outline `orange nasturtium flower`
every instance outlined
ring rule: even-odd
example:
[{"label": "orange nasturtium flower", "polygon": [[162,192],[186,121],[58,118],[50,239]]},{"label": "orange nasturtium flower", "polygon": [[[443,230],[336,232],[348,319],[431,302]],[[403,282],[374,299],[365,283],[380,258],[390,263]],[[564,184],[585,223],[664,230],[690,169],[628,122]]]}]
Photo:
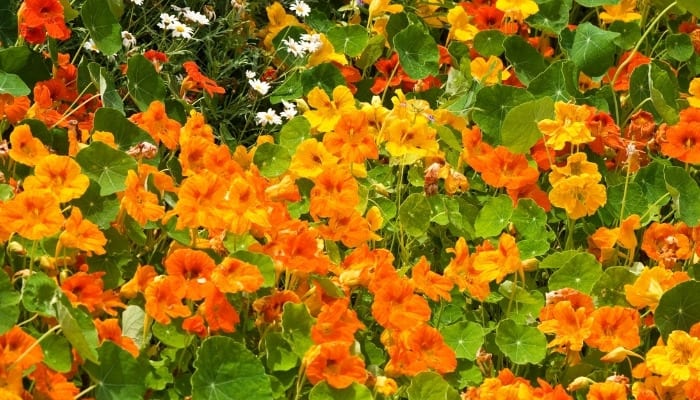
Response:
[{"label": "orange nasturtium flower", "polygon": [[[24,331],[17,324],[0,336],[0,366],[4,368],[11,365],[19,369],[21,372],[43,361],[44,355],[40,346],[37,346],[36,339]],[[22,355],[21,359],[18,358]]]},{"label": "orange nasturtium flower", "polygon": [[686,163],[696,164],[700,164],[700,108],[691,107],[685,109],[680,112],[680,122],[667,128],[665,134],[665,139],[661,143],[661,152],[665,155]]},{"label": "orange nasturtium flower", "polygon": [[604,306],[597,309],[592,313],[593,321],[591,328],[591,335],[584,341],[591,347],[597,348],[603,352],[609,352],[618,347],[622,347],[626,349],[631,350],[639,346],[641,340],[639,335],[640,317],[639,313],[635,309],[618,306]]},{"label": "orange nasturtium flower", "polygon": [[631,22],[642,18],[641,14],[635,11],[637,0],[621,0],[617,5],[603,5],[604,12],[601,12],[599,16],[600,20],[607,24],[617,21],[627,22]]},{"label": "orange nasturtium flower", "polygon": [[688,91],[690,95],[687,99],[690,106],[696,108],[700,108],[700,78],[695,78],[690,82]]},{"label": "orange nasturtium flower", "polygon": [[182,83],[182,87],[190,90],[197,89],[206,91],[211,98],[216,94],[223,94],[226,92],[224,88],[219,86],[215,81],[201,73],[200,69],[194,61],[187,61],[182,64],[187,74]]},{"label": "orange nasturtium flower", "polygon": [[317,318],[316,322],[311,329],[311,337],[315,344],[320,344],[330,342],[345,342],[349,344],[355,341],[354,335],[357,330],[364,328],[364,324],[358,319],[356,312],[349,307],[349,300],[347,297],[336,300],[329,304],[324,304]]},{"label": "orange nasturtium flower", "polygon": [[628,395],[626,385],[618,382],[610,381],[604,382],[597,382],[591,385],[587,394],[586,400],[624,400],[628,399]]},{"label": "orange nasturtium flower", "polygon": [[360,201],[358,190],[358,183],[347,168],[332,168],[324,171],[314,179],[314,186],[310,193],[310,215],[315,218],[348,215]]},{"label": "orange nasturtium flower", "polygon": [[227,257],[221,263],[214,267],[211,273],[211,279],[219,291],[226,293],[230,293],[245,292],[252,293],[261,287],[264,282],[264,278],[259,270],[257,266],[251,264],[234,258]]},{"label": "orange nasturtium flower", "polygon": [[397,331],[385,331],[381,338],[390,356],[390,360],[385,369],[388,375],[402,375],[414,376],[421,372],[433,370],[441,374],[445,374],[454,371],[457,366],[456,353],[445,342],[440,332],[432,326],[425,324],[420,324],[414,328]]},{"label": "orange nasturtium flower", "polygon": [[329,386],[339,389],[345,388],[349,386],[354,382],[362,384],[366,381],[368,375],[362,358],[351,354],[349,349],[350,345],[348,342],[327,342],[310,348],[305,355],[303,361],[306,366],[305,372],[310,383],[314,385],[321,381],[326,381]]},{"label": "orange nasturtium flower", "polygon": [[454,259],[453,257],[444,271],[444,276],[451,278],[461,291],[467,290],[471,296],[481,301],[485,300],[490,293],[490,280],[484,279],[484,275],[477,270],[474,265],[475,254],[470,254],[469,249],[464,238],[460,237],[455,244],[455,248],[448,248],[446,251],[454,254]]},{"label": "orange nasturtium flower", "polygon": [[15,127],[10,135],[10,145],[9,156],[17,162],[30,166],[34,166],[44,157],[49,155],[49,151],[39,139],[33,136],[29,125],[23,124]]},{"label": "orange nasturtium flower", "polygon": [[156,144],[163,143],[169,150],[173,150],[177,148],[179,142],[179,138],[181,126],[180,123],[173,119],[170,119],[166,113],[165,105],[160,101],[153,101],[145,112],[133,114],[129,119],[143,129],[153,138]]},{"label": "orange nasturtium flower", "polygon": [[123,335],[119,319],[115,318],[105,319],[106,320],[96,319],[93,320],[97,331],[100,342],[108,340],[113,342],[131,354],[135,359],[139,354],[139,348],[132,338]]},{"label": "orange nasturtium flower", "polygon": [[692,233],[685,223],[679,222],[673,225],[666,223],[662,223],[654,222],[645,230],[642,241],[642,249],[650,259],[657,261],[659,265],[668,268],[673,267],[678,260],[687,260],[693,256],[693,244],[691,239]]},{"label": "orange nasturtium flower", "polygon": [[0,221],[4,225],[8,231],[17,233],[23,237],[30,240],[39,240],[53,235],[59,232],[64,222],[64,217],[59,206],[58,200],[47,190],[34,190],[22,192],[18,194],[12,199],[4,203],[3,207],[0,211]]},{"label": "orange nasturtium flower", "polygon": [[394,329],[398,330],[409,329],[429,320],[431,311],[426,299],[414,293],[413,286],[407,278],[398,278],[385,281],[375,294],[374,301],[371,308],[372,314],[379,324],[388,329]]},{"label": "orange nasturtium flower", "polygon": [[24,118],[30,106],[30,99],[26,96],[15,97],[9,94],[0,94],[0,120],[7,118],[7,119],[12,125],[16,124]]},{"label": "orange nasturtium flower", "polygon": [[369,130],[368,120],[364,112],[356,109],[341,115],[333,130],[325,134],[323,138],[323,144],[332,154],[349,163],[356,163],[363,164],[366,159],[378,159],[378,149],[373,136]]},{"label": "orange nasturtium flower", "polygon": [[143,293],[148,285],[158,274],[153,266],[149,265],[144,265],[138,267],[131,280],[122,285],[120,289],[120,295],[129,299],[136,297],[138,293]]},{"label": "orange nasturtium flower", "polygon": [[593,115],[592,107],[586,105],[578,106],[574,104],[559,101],[555,103],[555,119],[545,119],[537,123],[538,127],[545,136],[547,145],[555,150],[562,150],[567,143],[574,145],[588,143],[595,140],[585,122]]},{"label": "orange nasturtium flower", "polygon": [[661,297],[666,291],[679,283],[690,280],[688,273],[684,271],[672,271],[660,266],[650,268],[644,268],[633,284],[626,284],[624,288],[626,299],[631,305],[639,309],[647,307],[653,312],[656,308]]},{"label": "orange nasturtium flower", "polygon": [[96,313],[103,312],[113,316],[117,315],[115,308],[127,308],[119,299],[119,298],[113,290],[104,290],[104,283],[101,277],[105,275],[105,271],[100,271],[92,273],[85,272],[87,266],[83,265],[80,271],[63,280],[60,288],[73,305],[83,305],[92,313]]},{"label": "orange nasturtium flower", "polygon": [[80,390],[73,382],[68,380],[66,375],[54,371],[47,367],[44,363],[36,364],[36,368],[29,376],[33,381],[35,385],[32,392],[34,399],[67,400],[73,399],[79,394]]},{"label": "orange nasturtium flower", "polygon": [[430,126],[427,118],[418,118],[414,121],[402,118],[397,118],[386,121],[381,133],[384,140],[386,149],[393,158],[402,164],[411,164],[423,158],[439,154],[439,147],[436,137],[436,130]]},{"label": "orange nasturtium flower", "polygon": [[598,209],[606,203],[607,197],[605,186],[585,177],[573,176],[562,181],[553,187],[549,194],[549,198],[552,205],[565,209],[567,216],[571,219],[576,219],[594,214]]},{"label": "orange nasturtium flower", "polygon": [[166,259],[164,263],[167,273],[171,276],[178,276],[184,278],[185,293],[184,297],[191,300],[200,300],[208,296],[214,287],[211,281],[211,274],[215,267],[215,262],[208,254],[202,251],[185,248],[173,251]]},{"label": "orange nasturtium flower", "polygon": [[146,224],[146,222],[160,219],[165,213],[163,205],[159,204],[158,196],[145,188],[147,179],[149,174],[139,170],[138,174],[132,170],[127,171],[126,188],[121,196],[120,208],[124,211],[142,226]]},{"label": "orange nasturtium flower", "polygon": [[453,279],[443,276],[431,271],[430,265],[424,255],[418,261],[411,269],[411,282],[416,288],[416,290],[424,294],[434,301],[437,301],[441,298],[447,301],[451,301],[451,297],[450,292],[454,285]]},{"label": "orange nasturtium flower", "polygon": [[146,288],[144,293],[146,301],[145,306],[145,310],[148,315],[161,324],[166,325],[171,322],[171,318],[186,317],[191,316],[191,310],[185,305],[181,303],[184,298],[187,291],[187,287],[183,276],[165,276],[161,275],[153,279]]},{"label": "orange nasturtium flower", "polygon": [[71,214],[65,221],[64,231],[59,235],[59,245],[65,248],[72,248],[101,255],[106,253],[104,247],[107,243],[107,239],[97,225],[90,221],[84,218],[80,209],[76,207],[72,207]]},{"label": "orange nasturtium flower", "polygon": [[24,186],[25,190],[33,190],[46,189],[54,193],[61,203],[67,202],[83,195],[89,186],[89,178],[85,175],[81,173],[81,168],[77,162],[70,157],[51,154],[44,157],[36,164],[33,175],[27,177],[24,182]]},{"label": "orange nasturtium flower", "polygon": [[329,152],[323,143],[317,141],[316,139],[311,138],[305,140],[297,146],[289,167],[289,171],[300,177],[313,179],[326,170],[332,169],[338,164],[338,158]]},{"label": "orange nasturtium flower", "polygon": [[39,44],[44,43],[47,35],[52,38],[60,40],[65,40],[69,38],[71,33],[70,29],[66,26],[64,16],[64,8],[59,0],[24,0],[18,12],[20,35],[28,42],[32,44]]},{"label": "orange nasturtium flower", "polygon": [[348,112],[355,109],[355,99],[350,89],[345,86],[336,86],[332,93],[332,100],[323,89],[316,87],[309,92],[307,96],[308,105],[316,109],[307,111],[303,114],[310,124],[312,129],[316,129],[320,132],[328,132],[334,129],[343,112]]},{"label": "orange nasturtium flower", "polygon": [[577,152],[567,157],[567,161],[565,166],[561,167],[554,165],[552,167],[552,171],[549,176],[550,183],[555,186],[561,181],[572,176],[586,177],[596,182],[601,180],[602,176],[598,170],[597,164],[587,161],[587,155],[583,152]]},{"label": "orange nasturtium flower", "polygon": [[584,341],[591,333],[593,319],[590,315],[590,310],[585,307],[574,308],[571,301],[565,300],[556,303],[548,312],[551,318],[547,319],[541,318],[542,322],[538,325],[538,329],[546,334],[554,334],[555,336],[549,343],[547,347],[568,355],[576,359],[577,355],[583,348]]}]

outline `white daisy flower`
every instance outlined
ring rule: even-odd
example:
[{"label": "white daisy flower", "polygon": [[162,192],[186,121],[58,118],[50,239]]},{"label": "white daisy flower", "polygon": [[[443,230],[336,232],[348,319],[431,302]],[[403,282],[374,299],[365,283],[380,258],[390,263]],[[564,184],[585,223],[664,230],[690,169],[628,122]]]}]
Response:
[{"label": "white daisy flower", "polygon": [[176,16],[169,14],[165,13],[161,13],[160,16],[160,21],[157,25],[158,27],[162,29],[166,29],[172,24],[179,21]]},{"label": "white daisy flower", "polygon": [[143,0],[131,0],[132,3],[136,5],[141,6],[143,5]]},{"label": "white daisy flower", "polygon": [[323,43],[322,43],[320,34],[302,34],[300,37],[305,50],[309,53],[314,53],[322,47]]},{"label": "white daisy flower", "polygon": [[276,111],[270,108],[265,112],[258,112],[256,115],[256,122],[262,126],[265,126],[269,124],[278,125],[282,124],[282,120],[280,116],[276,112]]},{"label": "white daisy flower", "polygon": [[91,38],[90,38],[83,44],[83,48],[87,50],[89,50],[96,53],[100,53],[100,51],[97,47],[93,39]]},{"label": "white daisy flower", "polygon": [[298,114],[297,113],[296,105],[293,103],[288,102],[283,100],[282,102],[284,107],[284,110],[279,114],[286,119],[291,119]]},{"label": "white daisy flower", "polygon": [[198,12],[187,9],[187,10],[182,12],[182,16],[186,19],[192,22],[196,23],[200,25],[209,25],[210,22],[208,18],[204,15]]},{"label": "white daisy flower", "polygon": [[190,27],[178,21],[169,24],[167,28],[172,31],[172,37],[181,37],[187,39],[191,39],[193,34],[193,29]]},{"label": "white daisy flower", "polygon": [[258,79],[250,79],[249,82],[250,85],[254,90],[263,95],[267,94],[270,88],[270,84],[264,81],[262,81]]},{"label": "white daisy flower", "polygon": [[303,42],[296,42],[293,38],[282,39],[282,42],[286,47],[287,52],[291,53],[296,57],[302,57],[306,54],[306,50]]},{"label": "white daisy flower", "polygon": [[122,43],[124,47],[128,50],[136,46],[136,38],[134,35],[127,31],[122,31],[121,33]]},{"label": "white daisy flower", "polygon": [[290,10],[294,12],[298,17],[307,17],[310,13],[311,10],[307,3],[301,0],[295,0],[290,7]]},{"label": "white daisy flower", "polygon": [[250,70],[246,70],[245,74],[248,79],[252,79],[256,77],[256,73]]}]

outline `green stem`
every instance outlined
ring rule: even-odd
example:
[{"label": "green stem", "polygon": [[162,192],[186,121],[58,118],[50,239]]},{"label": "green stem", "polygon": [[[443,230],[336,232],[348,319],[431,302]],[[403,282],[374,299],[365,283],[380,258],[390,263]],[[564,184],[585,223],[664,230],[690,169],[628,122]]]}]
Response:
[{"label": "green stem", "polygon": [[574,236],[575,224],[575,220],[570,218],[567,218],[567,237],[565,246],[565,250],[573,250],[574,248]]}]

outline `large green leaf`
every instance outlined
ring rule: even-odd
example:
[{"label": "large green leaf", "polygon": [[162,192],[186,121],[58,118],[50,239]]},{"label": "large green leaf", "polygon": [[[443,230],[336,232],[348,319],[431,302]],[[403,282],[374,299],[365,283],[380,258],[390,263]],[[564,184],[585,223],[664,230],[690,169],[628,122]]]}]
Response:
[{"label": "large green leaf", "polygon": [[71,370],[73,362],[73,355],[71,351],[70,344],[66,338],[62,335],[53,333],[45,338],[41,342],[41,346],[44,356],[44,363],[55,371],[65,373],[69,372]]},{"label": "large green leaf", "polygon": [[433,37],[429,34],[417,24],[412,24],[402,30],[394,36],[393,41],[394,46],[399,57],[400,64],[411,79],[423,79],[430,75],[437,75],[438,71],[438,66],[439,54],[437,45]]},{"label": "large green leaf", "polygon": [[415,237],[424,235],[430,224],[431,207],[430,204],[424,195],[420,193],[413,193],[400,205],[399,212],[399,220],[406,233]]},{"label": "large green leaf", "polygon": [[281,332],[269,331],[264,335],[265,360],[267,367],[272,371],[288,371],[297,366],[301,358],[293,352],[290,345],[282,336]]},{"label": "large green leaf", "polygon": [[459,400],[460,398],[459,393],[445,381],[443,377],[434,372],[422,372],[412,378],[411,383],[408,387],[407,391],[409,400]]},{"label": "large green leaf", "polygon": [[127,74],[128,81],[127,85],[129,90],[130,95],[140,110],[145,111],[154,100],[163,101],[165,94],[165,87],[163,82],[151,62],[142,55],[134,55],[129,58]]},{"label": "large green leaf", "polygon": [[[66,297],[62,296],[60,300],[56,304],[56,315],[62,331],[64,335],[82,358],[97,363],[99,358],[97,350],[98,343],[98,335],[90,314],[86,311],[80,308],[74,308]],[[105,364],[110,365],[109,361]]]},{"label": "large green leaf", "polygon": [[19,76],[1,71],[0,72],[0,94],[9,94],[16,97],[28,95],[31,91],[29,87],[25,84]]},{"label": "large green leaf", "polygon": [[484,343],[484,339],[485,333],[483,327],[479,324],[469,321],[455,323],[445,327],[440,330],[446,344],[454,350],[457,358],[462,359],[475,360],[478,351]]},{"label": "large green leaf", "polygon": [[673,330],[682,330],[687,332],[695,323],[700,322],[700,282],[694,280],[681,283],[666,291],[661,297],[654,314],[654,320],[664,340],[665,340]]},{"label": "large green leaf", "polygon": [[517,206],[513,211],[511,219],[518,233],[524,237],[534,239],[538,238],[542,239],[547,237],[547,215],[542,207],[539,206],[533,199],[522,198],[518,200]]},{"label": "large green leaf", "polygon": [[118,400],[143,399],[146,391],[145,378],[150,369],[141,360],[137,359],[119,346],[110,341],[105,341],[98,350],[101,363],[87,362],[84,368],[88,373],[96,386],[94,391],[96,400]]},{"label": "large green leaf", "polygon": [[534,327],[517,324],[514,320],[507,319],[500,322],[497,327],[495,341],[500,350],[515,364],[524,364],[528,363],[537,364],[543,360],[546,354],[547,340],[544,334]]},{"label": "large green leaf", "polygon": [[635,68],[630,77],[630,98],[634,107],[640,107],[654,114],[656,118],[663,118],[666,123],[671,124],[675,124],[678,120],[678,107],[676,100],[680,97],[677,80],[672,70],[667,65],[653,60],[651,64],[640,65],[639,67]]},{"label": "large green leaf", "polygon": [[237,400],[241,399],[252,400],[273,400],[270,381],[266,374],[263,366],[259,359],[243,345],[228,337],[220,336],[214,336],[203,341],[197,353],[197,357],[194,363],[195,371],[191,378],[193,400]]},{"label": "large green leaf", "polygon": [[135,170],[137,167],[137,162],[123,152],[113,149],[105,143],[99,142],[93,142],[87,147],[79,151],[75,158],[85,174],[100,185],[100,195],[104,196],[124,190],[126,187],[125,181],[129,170]]},{"label": "large green leaf", "polygon": [[336,52],[341,52],[351,57],[357,57],[362,53],[367,45],[369,39],[367,31],[365,28],[359,25],[349,25],[345,26],[337,26],[329,30],[326,35],[328,39],[332,44]]},{"label": "large green leaf", "polygon": [[20,304],[20,293],[15,291],[8,275],[4,271],[0,271],[0,335],[1,335],[10,329],[16,324],[20,311],[19,302]]},{"label": "large green leaf", "polygon": [[17,27],[17,11],[12,2],[4,1],[0,3],[0,42],[9,44],[16,42],[18,30]]},{"label": "large green leaf", "polygon": [[291,156],[288,150],[284,147],[278,144],[270,143],[262,143],[256,150],[252,161],[257,165],[260,170],[261,175],[269,178],[279,176],[286,172],[291,162]]},{"label": "large green leaf", "polygon": [[99,50],[107,56],[117,53],[121,48],[121,27],[109,7],[105,7],[104,0],[88,0],[82,5],[81,12],[82,20],[90,35]]},{"label": "large green leaf", "polygon": [[685,9],[696,17],[700,17],[700,3],[696,0],[678,0],[677,2],[679,6],[683,7]]},{"label": "large green leaf", "polygon": [[123,103],[119,94],[116,89],[112,78],[106,68],[103,67],[96,63],[93,62],[88,65],[88,69],[92,82],[98,90],[102,100],[104,107],[115,109],[124,115]]},{"label": "large green leaf", "polygon": [[132,339],[139,349],[143,348],[147,345],[146,341],[150,338],[151,334],[147,329],[145,325],[146,321],[146,315],[144,309],[136,305],[129,305],[122,313],[121,323],[122,335]]},{"label": "large green leaf", "polygon": [[583,6],[588,7],[595,7],[603,5],[613,5],[618,4],[620,0],[575,0],[577,3]]},{"label": "large green leaf", "polygon": [[601,276],[594,286],[591,294],[598,306],[602,306],[606,305],[613,306],[629,306],[624,290],[624,286],[628,284],[633,284],[638,277],[626,267],[608,267]]},{"label": "large green leaf", "polygon": [[0,70],[9,74],[13,74],[19,77],[27,87],[33,88],[36,82],[46,80],[51,78],[51,61],[43,56],[39,53],[25,46],[16,46],[7,48],[0,49]]},{"label": "large green leaf", "polygon": [[262,287],[272,287],[276,284],[275,279],[275,272],[274,263],[271,257],[262,253],[257,253],[241,250],[234,253],[232,257],[256,266],[264,278],[264,282]]},{"label": "large green leaf", "polygon": [[542,98],[521,104],[511,109],[506,115],[501,127],[502,144],[515,153],[527,153],[530,149],[538,140],[542,138],[542,133],[538,127],[538,122],[544,119],[550,119],[554,117],[554,100],[549,97],[542,97]]},{"label": "large green leaf", "polygon": [[331,399],[336,400],[373,400],[372,392],[365,386],[354,382],[349,387],[342,389],[336,389],[329,386],[324,380],[312,388],[309,394],[309,400],[327,400]]},{"label": "large green leaf", "polygon": [[528,24],[533,27],[542,30],[555,34],[559,34],[563,29],[567,27],[569,20],[569,15],[572,5],[572,0],[537,0],[539,11],[527,19]]},{"label": "large green leaf", "polygon": [[514,107],[518,105],[534,99],[533,95],[522,88],[518,88],[507,85],[492,85],[479,90],[476,96],[475,108],[472,117],[481,129],[484,135],[485,141],[493,145],[500,144],[500,131],[502,122],[509,111]]},{"label": "large green leaf", "polygon": [[547,66],[543,56],[533,47],[521,37],[517,35],[513,35],[507,37],[503,43],[506,57],[514,67],[517,76],[526,86],[534,78],[545,70]]},{"label": "large green leaf", "polygon": [[557,101],[567,102],[579,95],[578,82],[578,70],[573,62],[567,60],[565,61],[559,61],[552,64],[544,71],[532,80],[528,87],[528,91],[536,96],[548,96]]},{"label": "large green leaf", "polygon": [[503,44],[506,37],[500,30],[493,29],[491,30],[484,30],[477,33],[474,38],[473,43],[474,47],[478,53],[484,57],[494,56],[498,56],[503,53],[504,49]]},{"label": "large green leaf", "polygon": [[549,291],[567,288],[572,288],[587,294],[589,294],[595,284],[600,278],[602,274],[602,269],[601,265],[591,253],[577,253],[568,262],[563,265],[551,275],[548,284]]},{"label": "large green leaf", "polygon": [[102,107],[95,112],[94,127],[94,131],[104,131],[112,133],[119,148],[126,150],[139,143],[146,141],[154,144],[153,138],[149,134],[127,119],[121,112],[116,109]]},{"label": "large green leaf", "polygon": [[313,344],[310,336],[311,328],[315,321],[310,315],[306,305],[304,303],[296,304],[287,302],[283,307],[282,322],[283,337],[290,343],[291,347],[295,354],[302,358],[306,352]]},{"label": "large green leaf", "polygon": [[513,207],[512,200],[507,195],[500,195],[500,196],[488,198],[484,203],[476,219],[474,226],[476,235],[485,238],[498,236],[508,224],[513,212]]},{"label": "large green leaf", "polygon": [[62,292],[58,287],[55,280],[49,277],[42,272],[37,272],[28,277],[24,282],[22,292],[22,304],[27,311],[34,313],[38,313],[43,316],[47,316],[56,317],[56,310],[54,306],[60,299]]},{"label": "large green leaf", "polygon": [[588,22],[586,22],[577,26],[571,53],[571,59],[581,70],[590,76],[599,76],[604,74],[613,64],[616,47],[613,41],[621,34],[608,31],[599,28]]},{"label": "large green leaf", "polygon": [[699,226],[700,222],[700,202],[697,201],[700,199],[700,188],[697,183],[683,168],[677,167],[668,167],[664,169],[664,175],[666,187],[672,198],[676,217],[691,227]]},{"label": "large green leaf", "polygon": [[320,87],[331,97],[334,88],[340,85],[346,85],[345,79],[339,69],[330,63],[324,63],[310,69],[304,70],[301,76],[301,81],[303,88],[303,92],[307,93],[315,87]]}]

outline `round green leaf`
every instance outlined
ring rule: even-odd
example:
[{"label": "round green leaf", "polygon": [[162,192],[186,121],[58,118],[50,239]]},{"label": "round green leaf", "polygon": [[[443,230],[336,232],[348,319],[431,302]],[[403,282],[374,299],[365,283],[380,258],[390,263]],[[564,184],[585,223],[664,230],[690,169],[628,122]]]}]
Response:
[{"label": "round green leaf", "polygon": [[558,34],[565,28],[566,28],[569,21],[569,15],[572,3],[571,0],[537,0],[539,11],[527,19],[528,24],[533,27],[554,34]]},{"label": "round green leaf", "polygon": [[121,33],[121,28],[118,21],[112,13],[109,7],[105,7],[104,0],[88,0],[82,5],[81,12],[82,20],[90,35],[99,50],[107,56],[117,53],[122,48]]},{"label": "round green leaf", "polygon": [[523,88],[518,88],[507,85],[492,85],[479,90],[477,94],[472,117],[481,129],[484,135],[484,140],[492,145],[500,144],[501,137],[500,132],[502,122],[509,111],[514,107],[528,101],[534,100],[534,96]]},{"label": "round green leaf", "polygon": [[604,74],[613,64],[616,47],[613,41],[620,36],[620,33],[607,31],[597,27],[589,22],[586,22],[577,26],[571,53],[571,60],[585,73],[590,76],[599,76]]},{"label": "round green leaf", "polygon": [[261,174],[266,177],[276,177],[281,175],[286,172],[291,162],[291,156],[288,150],[284,147],[280,145],[271,143],[262,143],[256,150],[253,159],[253,161],[260,170]]},{"label": "round green leaf", "polygon": [[44,356],[44,361],[48,367],[58,372],[66,373],[70,371],[72,366],[73,356],[70,348],[70,344],[66,338],[60,335],[52,334],[41,340],[41,346]]},{"label": "round green leaf", "polygon": [[544,334],[534,327],[517,324],[514,320],[507,319],[500,322],[497,327],[495,341],[499,349],[515,364],[524,364],[528,363],[537,364],[543,360],[546,354],[547,339]]},{"label": "round green leaf", "polygon": [[627,302],[624,290],[624,285],[634,283],[638,277],[627,268],[623,267],[608,267],[593,287],[591,294],[598,306],[630,306]]},{"label": "round green leaf", "polygon": [[270,104],[276,104],[280,103],[283,101],[297,99],[303,97],[303,88],[301,80],[301,73],[296,72],[287,76],[282,84],[275,88],[275,89],[270,95]]},{"label": "round green leaf", "polygon": [[144,336],[145,325],[144,327],[146,313],[142,308],[136,305],[130,305],[122,312],[122,319],[121,323],[122,335],[131,338],[138,347],[140,349],[144,347],[150,338],[151,332],[147,332]]},{"label": "round green leaf", "polygon": [[431,207],[430,204],[424,195],[419,193],[413,193],[400,205],[399,212],[399,220],[406,233],[415,237],[424,235],[430,224]]},{"label": "round green leaf", "polygon": [[494,56],[498,56],[503,53],[504,50],[503,43],[506,37],[500,30],[493,29],[491,30],[485,30],[478,32],[475,36],[473,41],[475,50],[484,57]]},{"label": "round green leaf", "polygon": [[326,34],[328,39],[332,44],[336,52],[341,52],[351,57],[359,56],[363,51],[367,45],[369,39],[367,31],[365,28],[359,25],[349,25],[345,26],[338,26],[331,29]]},{"label": "round green leaf", "polygon": [[412,24],[402,30],[394,36],[393,41],[394,46],[399,57],[400,64],[411,79],[423,79],[430,75],[437,75],[438,69],[439,54],[436,42],[430,34],[429,34],[417,24]]},{"label": "round green leaf", "polygon": [[531,81],[528,87],[529,92],[537,96],[549,96],[555,101],[559,101],[568,102],[575,97],[579,95],[578,82],[578,70],[573,62],[567,60],[554,62],[549,66],[540,74]]},{"label": "round green leaf", "polygon": [[99,131],[106,131],[113,134],[115,141],[119,148],[126,150],[139,143],[144,141],[152,143],[155,141],[149,134],[127,119],[119,110],[104,107],[99,109],[95,112],[94,125],[94,130]]},{"label": "round green leaf", "polygon": [[628,50],[634,47],[641,37],[641,29],[638,22],[632,22],[614,21],[608,28],[609,31],[620,33],[620,36],[615,40],[615,44],[619,47],[625,50]]},{"label": "round green leaf", "polygon": [[474,226],[477,236],[484,238],[498,236],[508,224],[513,212],[513,207],[512,200],[507,195],[501,195],[497,197],[491,197],[484,203],[483,207],[477,216]]},{"label": "round green leaf", "polygon": [[49,316],[56,317],[56,312],[55,305],[59,300],[62,293],[53,279],[41,272],[37,272],[28,277],[24,282],[22,293],[22,303],[28,312],[38,313],[44,316]]},{"label": "round green leaf", "polygon": [[214,336],[203,341],[197,353],[197,357],[194,363],[195,371],[191,378],[193,400],[235,400],[239,399],[258,400],[272,400],[271,384],[259,359],[243,345],[228,337],[220,336]]},{"label": "round green leaf", "polygon": [[534,78],[545,70],[547,66],[543,56],[537,50],[521,37],[517,35],[507,36],[503,43],[506,57],[514,67],[517,76],[526,86]]},{"label": "round green leaf", "polygon": [[600,278],[602,274],[602,269],[601,265],[591,253],[578,253],[568,262],[562,266],[551,275],[548,284],[549,291],[565,288],[571,288],[587,294],[590,294],[593,287]]},{"label": "round green leaf", "polygon": [[353,382],[351,386],[343,389],[337,389],[330,387],[324,380],[312,388],[309,394],[309,400],[326,400],[330,399],[337,400],[374,400],[371,391],[366,386]]},{"label": "round green leaf", "polygon": [[264,342],[266,358],[265,360],[268,368],[273,371],[288,371],[298,365],[300,358],[292,351],[289,343],[282,337],[281,333],[272,331],[268,331],[264,338]]},{"label": "round green leaf", "polygon": [[656,325],[665,341],[672,331],[677,330],[689,331],[690,327],[700,321],[700,282],[694,280],[681,283],[666,291],[661,297],[658,305],[654,314],[654,318]]},{"label": "round green leaf", "polygon": [[313,344],[310,335],[311,328],[315,321],[313,317],[309,314],[307,307],[304,303],[298,304],[288,303],[283,306],[282,322],[283,336],[291,345],[293,351],[301,358]]},{"label": "round green leaf", "polygon": [[0,335],[11,329],[16,324],[20,311],[19,302],[20,304],[20,294],[13,287],[9,277],[4,271],[0,271]]},{"label": "round green leaf", "polygon": [[140,110],[145,111],[154,100],[163,101],[165,94],[165,86],[158,73],[152,63],[142,55],[138,54],[129,57],[127,73],[127,85],[130,95]]},{"label": "round green leaf", "polygon": [[175,324],[169,324],[165,325],[155,322],[152,327],[152,332],[155,337],[166,345],[171,347],[180,349],[186,347],[188,343],[188,335],[180,328]]},{"label": "round green leaf", "polygon": [[697,201],[700,199],[700,188],[695,180],[681,167],[666,167],[664,170],[664,177],[666,184],[667,191],[671,194],[675,210],[676,217],[691,227],[699,226],[700,222],[700,202]]},{"label": "round green leaf", "polygon": [[619,0],[575,0],[576,2],[577,3],[583,6],[588,7],[595,7],[603,5],[613,5],[617,4],[621,1]]},{"label": "round green leaf", "polygon": [[[664,119],[666,123],[673,124],[677,122],[678,118],[678,113],[676,101],[680,97],[679,92],[677,79],[671,69],[666,65],[657,61],[652,61],[652,63],[638,66],[632,73],[630,79],[630,98],[634,106],[639,106],[655,115],[655,117]],[[647,101],[651,98],[651,102]]]},{"label": "round green leaf", "polygon": [[97,400],[143,399],[146,390],[145,379],[149,369],[140,359],[136,359],[128,352],[112,342],[106,340],[98,349],[100,364],[90,361],[84,367],[96,385],[94,394]]},{"label": "round green leaf", "polygon": [[303,92],[307,93],[315,87],[321,87],[330,97],[335,87],[342,85],[346,85],[345,79],[339,69],[330,63],[324,63],[310,69],[304,71],[301,76],[301,80],[303,88]]},{"label": "round green leaf", "polygon": [[125,181],[129,170],[135,170],[137,167],[137,161],[125,153],[114,149],[102,142],[93,142],[87,147],[79,151],[75,158],[85,174],[90,178],[96,181],[100,186],[100,196],[106,196],[123,190],[127,187]]},{"label": "round green leaf", "polygon": [[667,36],[665,42],[667,51],[669,56],[678,61],[686,61],[690,59],[694,53],[694,48],[690,38],[687,34],[672,34]]},{"label": "round green leaf", "polygon": [[454,350],[458,359],[462,359],[475,360],[478,351],[484,343],[485,332],[481,325],[470,321],[460,322],[445,327],[440,330],[446,344]]},{"label": "round green leaf", "polygon": [[550,119],[554,117],[554,101],[549,97],[542,97],[542,98],[521,104],[511,109],[506,115],[501,128],[502,144],[510,149],[513,153],[527,153],[532,146],[542,137],[542,133],[537,126],[538,122],[544,119]]},{"label": "round green leaf", "polygon": [[438,374],[434,372],[421,372],[412,379],[407,391],[409,400],[459,400],[460,397],[456,389],[452,387]]},{"label": "round green leaf", "polygon": [[74,308],[66,297],[62,296],[56,305],[57,311],[56,315],[60,326],[65,337],[82,358],[94,362],[98,362],[98,357],[97,347],[99,342],[97,332],[91,317],[89,313],[82,308]]},{"label": "round green leaf", "polygon": [[9,94],[15,97],[25,96],[31,93],[30,89],[19,76],[1,71],[0,72],[0,94]]}]

